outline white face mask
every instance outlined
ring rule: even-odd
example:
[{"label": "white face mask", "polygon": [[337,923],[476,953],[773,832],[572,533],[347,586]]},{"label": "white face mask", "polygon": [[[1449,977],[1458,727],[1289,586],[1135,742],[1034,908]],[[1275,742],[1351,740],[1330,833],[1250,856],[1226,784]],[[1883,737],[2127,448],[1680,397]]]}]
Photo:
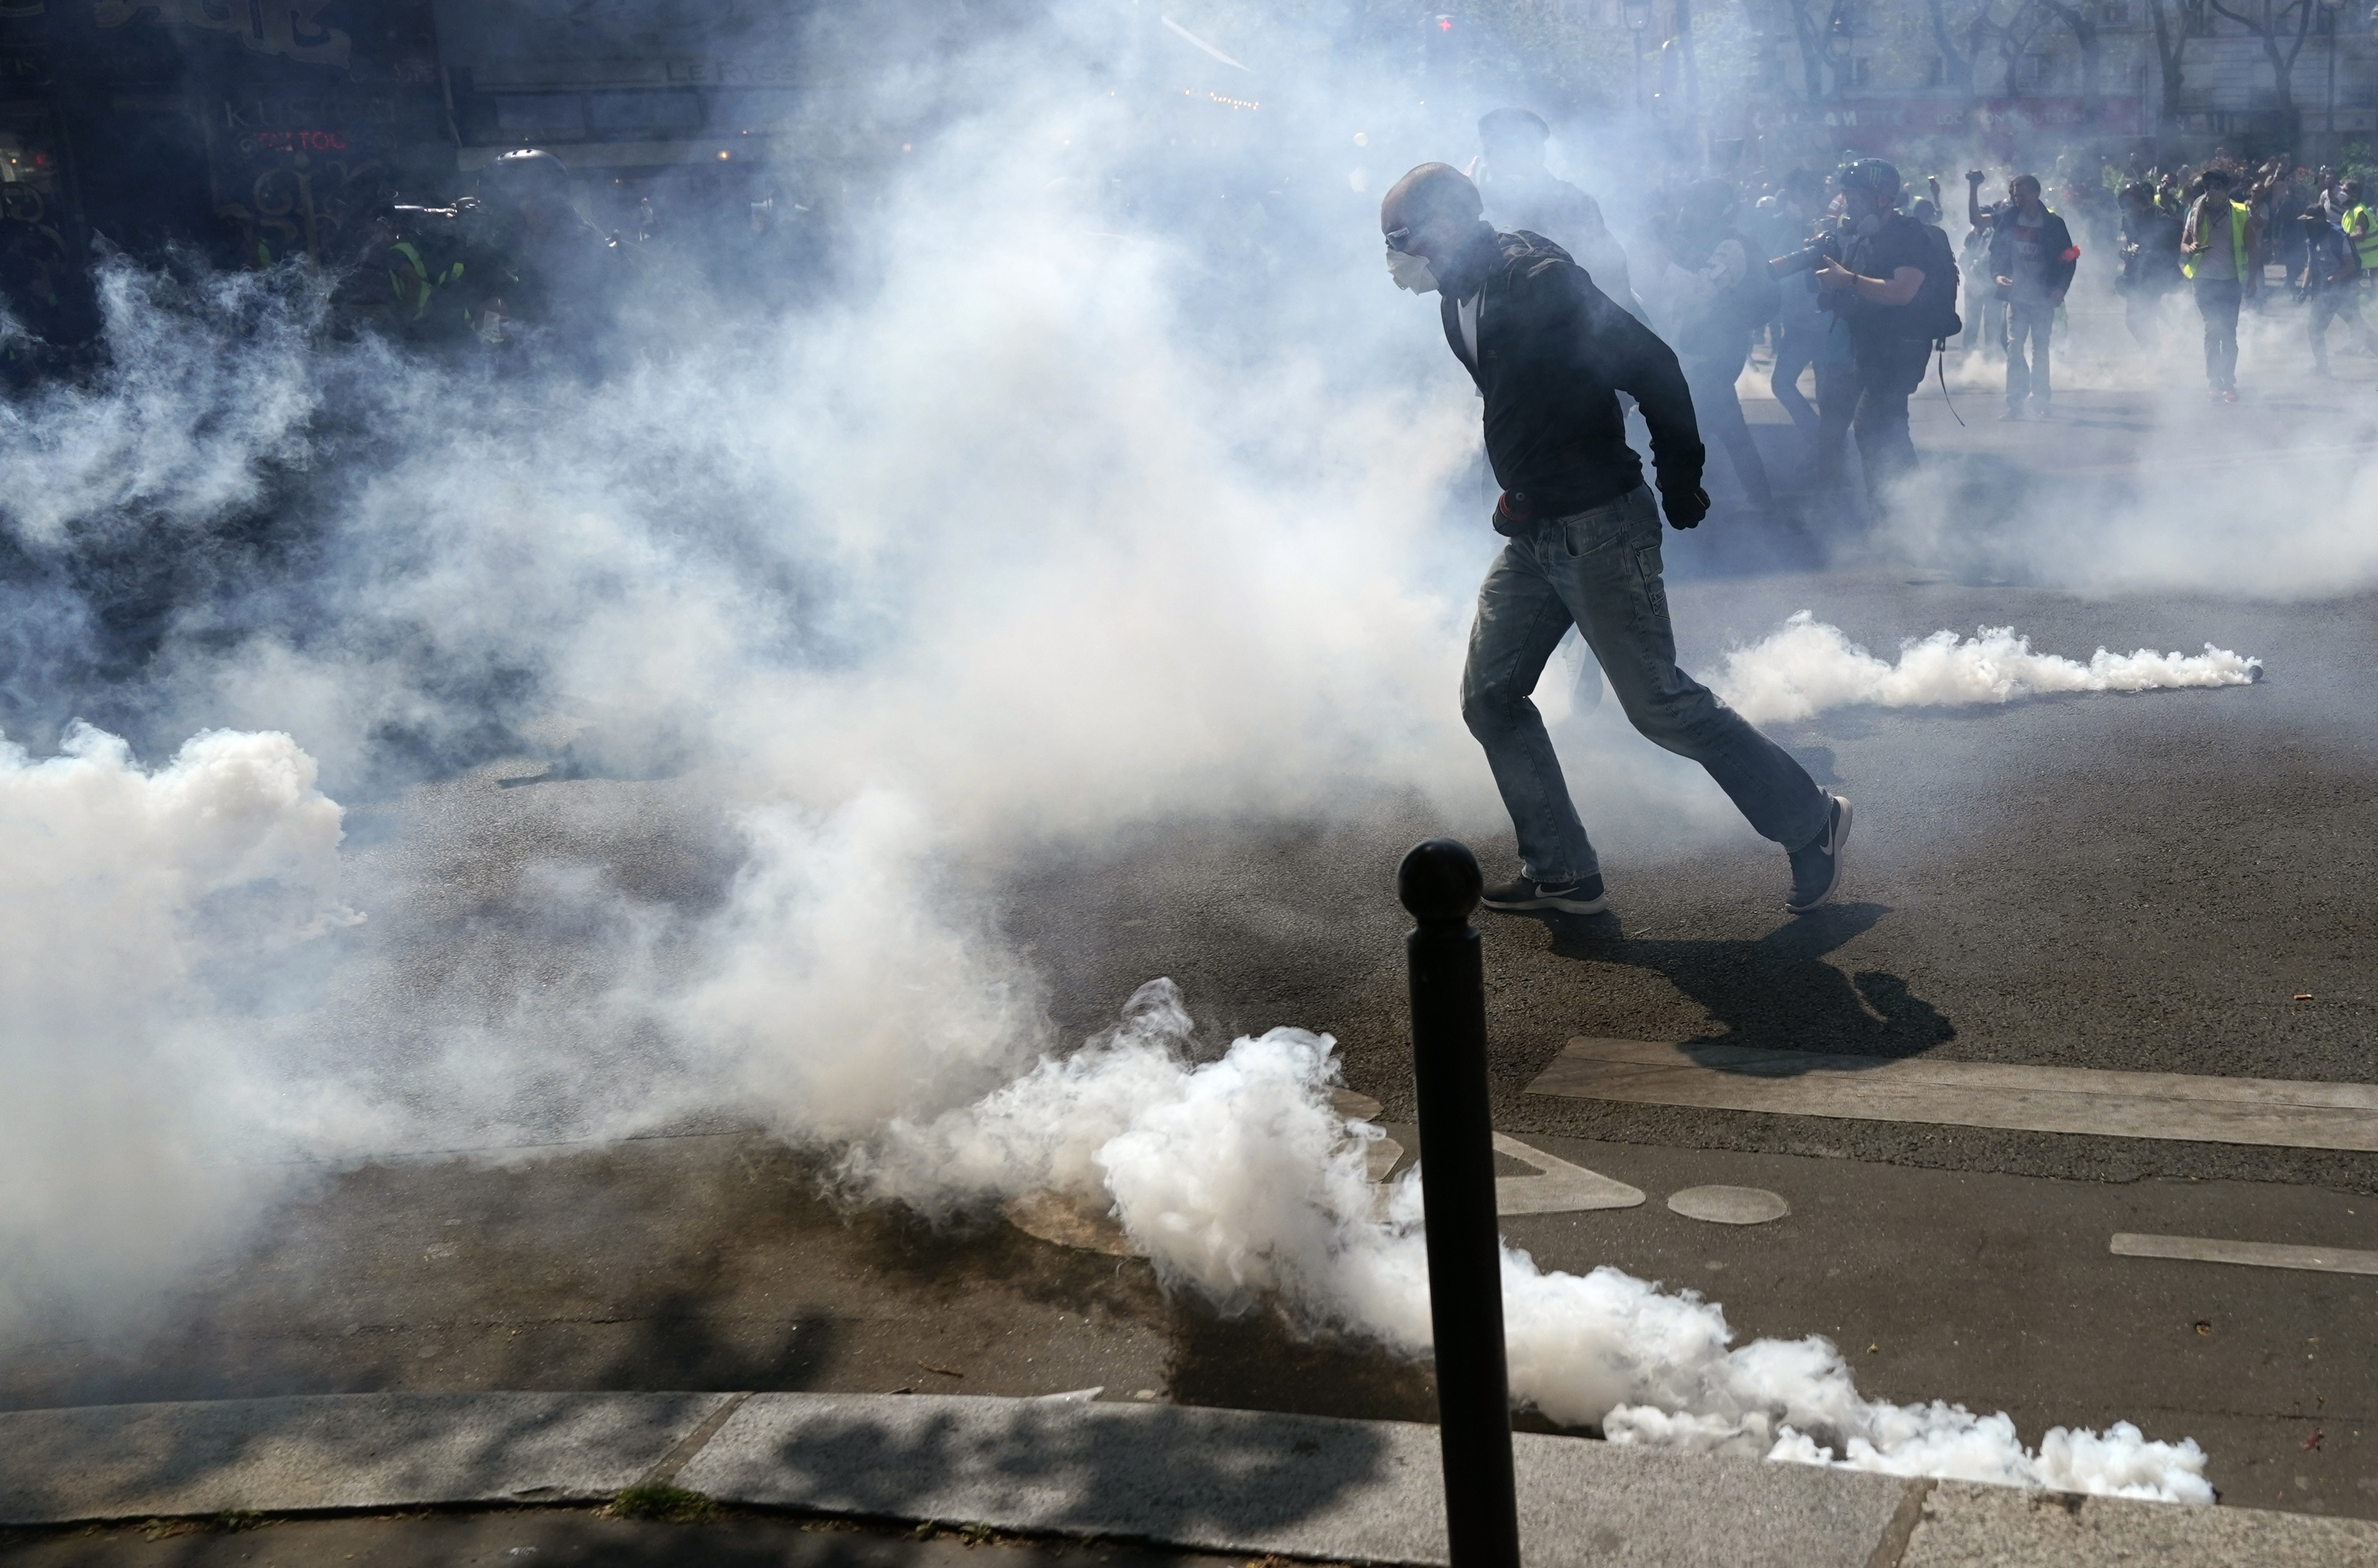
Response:
[{"label": "white face mask", "polygon": [[1880,231],[1883,221],[1883,215],[1878,211],[1869,210],[1856,220],[1855,225],[1855,232],[1861,235],[1869,236]]},{"label": "white face mask", "polygon": [[1438,291],[1438,281],[1428,261],[1423,257],[1405,252],[1391,250],[1387,252],[1387,265],[1392,280],[1400,288],[1421,295]]}]

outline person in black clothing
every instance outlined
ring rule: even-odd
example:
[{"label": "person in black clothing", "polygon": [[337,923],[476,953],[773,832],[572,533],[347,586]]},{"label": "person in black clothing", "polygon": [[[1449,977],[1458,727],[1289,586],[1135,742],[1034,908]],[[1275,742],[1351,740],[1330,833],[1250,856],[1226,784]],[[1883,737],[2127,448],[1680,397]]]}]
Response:
[{"label": "person in black clothing", "polygon": [[1678,307],[1673,338],[1700,425],[1724,450],[1747,499],[1764,511],[1774,503],[1771,480],[1738,400],[1735,385],[1748,356],[1752,329],[1771,317],[1781,300],[1763,261],[1727,221],[1735,202],[1731,187],[1717,180],[1701,180],[1686,189],[1672,223],[1667,250]]},{"label": "person in black clothing", "polygon": [[546,150],[527,150],[505,153],[490,166],[482,182],[482,200],[502,257],[482,313],[508,324],[525,324],[531,335],[592,365],[601,335],[611,324],[622,281],[623,257],[619,245],[580,215],[569,200],[569,175],[561,161]]},{"label": "person in black clothing", "polygon": [[1841,259],[1827,259],[1815,273],[1828,304],[1848,325],[1856,376],[1857,401],[1851,424],[1870,498],[1880,507],[1889,485],[1913,470],[1917,461],[1908,427],[1908,399],[1921,383],[1935,337],[1953,329],[1953,309],[1924,311],[1917,299],[1928,282],[1953,301],[1955,263],[1943,236],[1895,209],[1903,184],[1895,166],[1870,158],[1855,163],[1842,174],[1849,236]]},{"label": "person in black clothing", "polygon": [[2154,187],[2142,180],[2126,186],[2120,194],[2121,218],[2119,241],[2122,268],[2119,287],[2124,298],[2126,323],[2135,341],[2144,349],[2154,350],[2159,342],[2162,303],[2186,282],[2180,269],[2181,217],[2158,204]]},{"label": "person in black clothing", "polygon": [[1673,527],[1694,528],[1710,509],[1701,481],[1705,454],[1675,353],[1604,294],[1565,252],[1537,235],[1498,233],[1483,221],[1480,193],[1458,169],[1433,162],[1411,170],[1385,197],[1381,217],[1391,275],[1414,293],[1439,292],[1447,342],[1480,388],[1488,459],[1502,490],[1493,524],[1507,542],[1482,586],[1461,689],[1464,721],[1482,746],[1518,833],[1520,875],[1484,892],[1487,908],[1593,914],[1607,906],[1601,870],[1531,692],[1569,627],[1578,627],[1633,725],[1654,743],[1702,763],[1759,833],[1791,851],[1790,912],[1812,911],[1837,887],[1850,803],[1819,789],[1799,764],[1676,666],[1662,572],[1660,515],[1626,436],[1617,394],[1633,396],[1649,428],[1658,492]]},{"label": "person in black clothing", "polygon": [[2360,312],[2358,257],[2348,235],[2317,205],[2307,208],[2298,221],[2296,248],[2306,259],[2296,278],[2297,290],[2309,302],[2308,338],[2314,360],[2314,376],[2325,378],[2331,375],[2325,337],[2331,321],[2341,319],[2355,332],[2364,353],[2378,353],[2378,337]]}]

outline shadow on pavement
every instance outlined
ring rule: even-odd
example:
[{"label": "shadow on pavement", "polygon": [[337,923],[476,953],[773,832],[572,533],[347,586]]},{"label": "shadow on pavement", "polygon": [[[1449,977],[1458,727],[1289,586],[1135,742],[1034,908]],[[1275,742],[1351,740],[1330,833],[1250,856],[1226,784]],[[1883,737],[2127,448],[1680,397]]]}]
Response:
[{"label": "shadow on pavement", "polygon": [[[1353,1422],[1322,1426],[1184,1411],[1165,1414],[1108,1406],[1019,1404],[991,1411],[971,1401],[901,1401],[802,1412],[792,1430],[778,1430],[721,1452],[735,1434],[731,1426],[681,1477],[683,1484],[721,1495],[878,1517],[977,1517],[990,1496],[1023,1505],[1009,1515],[1037,1532],[1091,1537],[1124,1532],[1148,1539],[1185,1541],[1222,1538],[1280,1540],[1328,1519],[1352,1493],[1372,1500],[1400,1457],[1391,1430]],[[768,1421],[768,1410],[756,1400],[737,1419]]]},{"label": "shadow on pavement", "polygon": [[1433,1422],[1436,1419],[1435,1390],[1431,1370],[1358,1338],[1318,1340],[1299,1332],[1268,1305],[1235,1318],[1225,1317],[1190,1292],[1177,1292],[1170,1303],[1171,1353],[1167,1371],[1171,1395],[1176,1403],[1217,1407],[1253,1408],[1343,1418]]},{"label": "shadow on pavement", "polygon": [[1845,974],[1822,961],[1825,955],[1876,926],[1892,910],[1883,904],[1857,903],[1829,904],[1753,940],[1629,939],[1616,916],[1545,916],[1553,952],[1567,959],[1629,965],[1658,974],[1710,1014],[1711,1031],[1679,1045],[1680,1051],[1713,1045],[1903,1059],[1921,1054],[1954,1037],[1954,1024],[1895,975],[1876,970]]}]

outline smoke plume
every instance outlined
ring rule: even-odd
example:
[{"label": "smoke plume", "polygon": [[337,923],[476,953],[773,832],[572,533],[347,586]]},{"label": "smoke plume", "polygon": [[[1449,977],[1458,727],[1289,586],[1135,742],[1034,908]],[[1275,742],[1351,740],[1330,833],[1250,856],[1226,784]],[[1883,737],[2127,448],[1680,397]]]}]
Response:
[{"label": "smoke plume", "polygon": [[[1452,832],[1501,832],[1500,808],[1454,700],[1470,598],[1490,554],[1470,385],[1380,268],[1375,193],[1412,162],[1467,154],[1467,115],[1415,109],[1406,81],[1357,66],[1324,81],[1327,37],[1253,20],[1227,49],[1284,87],[1231,125],[1256,150],[1173,122],[1184,66],[1107,10],[1060,6],[1049,19],[884,78],[851,118],[925,126],[843,237],[843,286],[782,317],[754,316],[706,290],[703,257],[655,247],[603,377],[419,357],[330,330],[328,286],[301,264],[232,277],[107,262],[99,365],[0,406],[7,753],[0,758],[1,999],[13,1094],[0,1113],[0,1338],[171,1289],[195,1260],[231,1250],[306,1169],[387,1152],[617,1136],[693,1113],[728,1113],[846,1158],[849,1190],[936,1213],[1048,1187],[1111,1204],[1175,1287],[1427,1352],[1416,1188],[1404,1183],[1381,1216],[1327,1101],[1327,1043],[1281,1029],[1195,1066],[1177,998],[1143,990],[1123,1027],[1075,1051],[1048,1026],[1032,965],[996,937],[997,883],[1024,856],[1160,824],[1193,832],[1268,812],[1322,820],[1416,798]],[[1507,1259],[1516,1388],[1546,1413],[1620,1438],[2150,1495],[2203,1496],[2195,1450],[2066,1433],[2025,1454],[2004,1418],[1867,1403],[1822,1342],[1734,1347],[1717,1307],[1603,1270],[1576,1278]],[[2233,654],[2057,660],[2004,633],[1925,641],[1890,666],[1811,621],[1729,660],[1723,684],[1753,713],[2248,679]],[[1630,735],[1594,757],[1599,835],[1730,842],[1741,830],[1704,782]],[[2015,526],[1992,535],[2039,581],[2206,581],[2149,495],[2083,543]],[[702,898],[628,887],[599,845],[634,834],[727,837],[737,862]],[[404,862],[432,847],[504,866],[499,921]],[[1615,140],[1568,162],[1626,227],[1645,148]],[[395,848],[341,855],[336,801],[413,812]],[[2324,533],[2261,511],[2223,547],[2309,562]],[[494,770],[612,783],[497,817]],[[426,1002],[402,940],[443,920],[465,929]],[[499,955],[521,931],[570,954],[563,983]],[[2331,588],[2378,565],[2358,532]],[[1917,553],[1940,542],[1890,533],[1872,548]]]},{"label": "smoke plume", "polygon": [[1985,628],[1969,640],[1945,629],[1903,642],[1895,665],[1875,657],[1806,610],[1795,613],[1775,634],[1727,653],[1712,688],[1752,724],[1797,721],[1827,708],[1857,704],[1899,707],[2006,702],[2026,696],[2246,686],[2260,678],[2261,661],[2206,644],[2201,655],[2140,650],[2121,656],[2099,647],[2086,663],[2036,652],[2010,628]]}]

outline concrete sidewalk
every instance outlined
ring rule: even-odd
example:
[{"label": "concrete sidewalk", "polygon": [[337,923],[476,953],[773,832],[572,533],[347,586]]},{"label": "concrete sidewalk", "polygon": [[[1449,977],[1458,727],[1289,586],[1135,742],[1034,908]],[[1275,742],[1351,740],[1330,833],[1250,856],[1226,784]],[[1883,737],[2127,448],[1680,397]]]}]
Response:
[{"label": "concrete sidewalk", "polygon": [[[594,1502],[639,1481],[667,1481],[727,1503],[834,1516],[979,1526],[1022,1534],[1138,1540],[1187,1550],[1432,1567],[1447,1562],[1435,1428],[1174,1406],[951,1396],[610,1393],[338,1395],[0,1413],[0,1525],[43,1525],[240,1512],[271,1514],[449,1505]],[[1581,1568],[1616,1557],[1641,1563],[1868,1568],[2096,1563],[2378,1565],[2378,1524],[2245,1510],[2164,1506],[1689,1455],[1522,1433],[1516,1438],[1523,1537],[1530,1568]]]}]

